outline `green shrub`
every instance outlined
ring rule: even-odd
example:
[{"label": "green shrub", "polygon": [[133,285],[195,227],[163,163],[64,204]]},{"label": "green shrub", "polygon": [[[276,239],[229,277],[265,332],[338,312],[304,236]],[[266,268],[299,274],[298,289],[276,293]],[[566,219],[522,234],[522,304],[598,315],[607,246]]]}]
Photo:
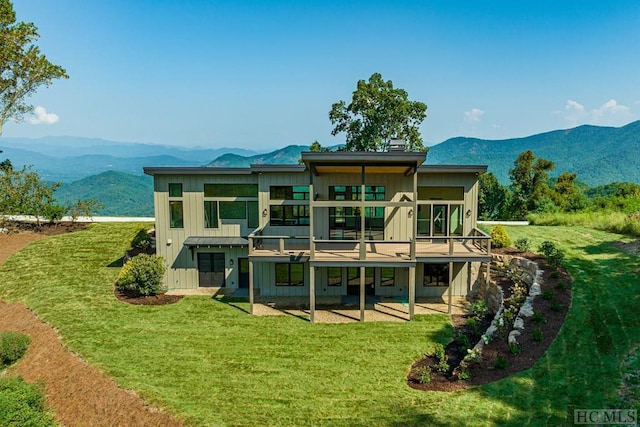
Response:
[{"label": "green shrub", "polygon": [[500,369],[505,369],[508,367],[508,363],[507,359],[503,356],[499,354],[495,362],[494,367]]},{"label": "green shrub", "polygon": [[0,334],[0,367],[11,365],[21,358],[26,352],[31,339],[26,335],[14,332],[4,332]]},{"label": "green shrub", "polygon": [[131,242],[131,248],[139,248],[144,249],[148,248],[151,244],[151,237],[146,229],[140,229],[133,238]]},{"label": "green shrub", "polygon": [[482,300],[476,302],[471,305],[471,312],[472,318],[473,318],[478,321],[482,320],[488,313],[489,309],[486,303]]},{"label": "green shrub", "polygon": [[554,292],[551,290],[545,290],[542,294],[541,296],[544,300],[549,301],[550,301],[554,300],[555,296]]},{"label": "green shrub", "polygon": [[553,242],[549,241],[544,241],[539,247],[539,252],[543,254],[550,266],[555,267],[560,266],[564,258],[564,254]]},{"label": "green shrub", "polygon": [[531,318],[534,323],[539,324],[546,324],[547,322],[547,320],[543,313],[539,311],[534,311],[534,312]]},{"label": "green shrub", "polygon": [[505,228],[501,225],[496,225],[491,231],[490,235],[492,240],[492,245],[497,248],[502,248],[510,246],[511,241]]},{"label": "green shrub", "polygon": [[460,367],[458,374],[458,380],[460,380],[465,381],[470,379],[471,377],[468,366],[465,364],[461,364]]},{"label": "green shrub", "polygon": [[418,379],[419,383],[423,384],[428,383],[431,381],[431,368],[428,366],[423,366],[418,369],[417,374]]},{"label": "green shrub", "polygon": [[532,331],[532,340],[535,342],[542,342],[543,340],[543,333],[541,329],[539,328],[533,328]]},{"label": "green shrub", "polygon": [[568,285],[567,283],[563,281],[559,281],[556,286],[556,289],[561,290],[566,290],[568,289]]},{"label": "green shrub", "polygon": [[44,401],[44,393],[38,386],[27,383],[20,377],[5,377],[0,380],[0,426],[17,426],[51,427],[55,426],[53,419],[45,412]]},{"label": "green shrub", "polygon": [[516,248],[522,252],[529,252],[531,248],[531,241],[529,238],[523,237],[523,238],[518,239],[514,242]]},{"label": "green shrub", "polygon": [[139,254],[131,259],[122,267],[117,280],[117,286],[120,291],[132,291],[139,295],[154,295],[158,293],[162,290],[162,278],[166,270],[163,258],[155,255]]},{"label": "green shrub", "polygon": [[509,342],[509,349],[512,354],[519,354],[521,351],[522,350],[520,344],[519,344],[515,342],[511,342],[510,344]]},{"label": "green shrub", "polygon": [[564,306],[564,305],[555,300],[550,303],[550,309],[555,312],[559,312],[563,310]]}]

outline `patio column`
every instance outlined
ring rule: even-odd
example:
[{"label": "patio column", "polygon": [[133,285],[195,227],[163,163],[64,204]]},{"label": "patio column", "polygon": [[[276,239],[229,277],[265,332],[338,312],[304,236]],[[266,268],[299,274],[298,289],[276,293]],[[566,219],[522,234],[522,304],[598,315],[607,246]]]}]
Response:
[{"label": "patio column", "polygon": [[365,302],[366,304],[365,295],[365,267],[360,267],[360,321],[363,322],[365,321]]},{"label": "patio column", "polygon": [[448,314],[452,314],[452,297],[453,277],[453,262],[449,262],[449,277],[448,298]]},{"label": "patio column", "polygon": [[250,302],[249,312],[252,316],[254,313],[254,289],[253,268],[253,263],[249,257],[248,265],[249,273],[249,304]]},{"label": "patio column", "polygon": [[409,267],[409,280],[408,285],[409,291],[408,289],[409,295],[408,297],[409,301],[409,319],[410,321],[414,319],[415,307],[415,286],[416,282],[415,271],[415,266],[413,267]]},{"label": "patio column", "polygon": [[310,292],[309,296],[310,302],[310,322],[314,324],[315,314],[315,267],[310,266],[309,271],[309,280]]}]

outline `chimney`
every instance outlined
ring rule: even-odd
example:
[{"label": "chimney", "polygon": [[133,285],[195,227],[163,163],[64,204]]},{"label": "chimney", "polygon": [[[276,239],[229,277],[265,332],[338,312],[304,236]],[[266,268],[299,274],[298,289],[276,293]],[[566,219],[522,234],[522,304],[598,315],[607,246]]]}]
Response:
[{"label": "chimney", "polygon": [[396,138],[391,138],[389,145],[389,152],[395,152],[399,151],[404,152],[405,150],[405,141],[404,139]]}]

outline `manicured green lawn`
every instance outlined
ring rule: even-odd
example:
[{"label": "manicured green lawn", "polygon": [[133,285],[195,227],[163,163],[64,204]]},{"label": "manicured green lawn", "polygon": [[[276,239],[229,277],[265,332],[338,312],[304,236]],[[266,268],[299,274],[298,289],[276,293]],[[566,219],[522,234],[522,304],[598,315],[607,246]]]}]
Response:
[{"label": "manicured green lawn", "polygon": [[445,316],[431,316],[412,323],[378,323],[331,325],[312,324],[294,317],[253,317],[246,315],[247,304],[231,304],[204,297],[187,297],[175,305],[155,307],[132,306],[115,301],[112,291],[118,268],[113,266],[138,228],[135,224],[97,224],[87,231],[45,239],[31,244],[0,268],[0,299],[24,302],[43,319],[57,328],[68,346],[115,378],[122,386],[136,390],[153,404],[159,405],[197,425],[563,425],[568,408],[602,408],[611,400],[620,380],[619,366],[631,347],[640,341],[640,315],[636,314],[640,299],[640,259],[615,250],[610,244],[620,236],[582,228],[542,227],[508,228],[512,240],[526,235],[534,240],[534,247],[543,240],[553,240],[566,251],[568,268],[575,279],[573,305],[560,336],[536,367],[515,377],[486,386],[452,394],[414,391],[405,385],[405,376],[412,362],[436,342],[446,342],[452,331]]}]

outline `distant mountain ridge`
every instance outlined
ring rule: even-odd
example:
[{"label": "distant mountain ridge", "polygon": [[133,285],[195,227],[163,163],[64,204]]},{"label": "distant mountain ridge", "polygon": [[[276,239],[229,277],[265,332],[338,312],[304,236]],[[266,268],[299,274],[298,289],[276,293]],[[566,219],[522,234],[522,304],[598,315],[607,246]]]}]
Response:
[{"label": "distant mountain ridge", "polygon": [[146,166],[202,166],[207,160],[228,153],[246,156],[257,155],[256,151],[239,148],[221,148],[217,149],[191,148],[151,144],[115,142],[101,139],[73,137],[47,137],[38,139],[1,137],[0,142],[0,159],[9,158],[16,168],[31,164],[43,178],[51,181],[72,182],[93,175],[112,170],[138,175],[143,175],[142,168]]},{"label": "distant mountain ridge", "polygon": [[565,171],[577,172],[579,180],[593,186],[614,182],[626,181],[640,183],[640,121],[636,121],[621,127],[604,127],[585,125],[570,129],[553,131],[526,137],[501,140],[488,140],[460,137],[450,139],[431,147],[427,157],[427,164],[487,164],[489,171],[494,173],[503,184],[508,182],[508,170],[513,167],[513,163],[519,153],[530,149],[535,155],[553,161],[556,166],[552,175],[558,175]]},{"label": "distant mountain ridge", "polygon": [[[47,181],[61,181],[65,183],[55,194],[62,203],[71,203],[79,199],[96,198],[107,205],[98,213],[107,215],[148,216],[153,214],[153,187],[151,177],[143,176],[143,166],[187,166],[246,167],[252,164],[297,164],[302,152],[309,149],[307,145],[292,145],[267,153],[259,153],[250,150],[221,148],[215,149],[174,147],[150,144],[120,143],[98,139],[82,138],[52,137],[37,139],[1,137],[0,142],[0,159],[9,158],[15,166],[32,165]],[[508,172],[519,153],[530,149],[537,156],[553,161],[556,165],[553,177],[565,171],[578,172],[578,179],[592,186],[625,181],[640,183],[640,120],[618,128],[586,125],[570,129],[553,131],[520,138],[500,140],[485,140],[476,138],[456,137],[431,147],[425,164],[486,164],[504,185],[508,183]]]}]

